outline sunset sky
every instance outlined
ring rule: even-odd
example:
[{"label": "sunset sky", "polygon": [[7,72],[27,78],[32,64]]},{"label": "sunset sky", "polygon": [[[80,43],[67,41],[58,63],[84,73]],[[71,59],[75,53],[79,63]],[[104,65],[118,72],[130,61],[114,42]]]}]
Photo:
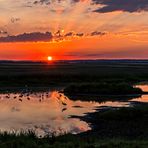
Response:
[{"label": "sunset sky", "polygon": [[52,56],[56,60],[81,59],[94,59],[121,58],[148,59],[148,0],[0,0],[0,60],[46,60],[48,56]]}]

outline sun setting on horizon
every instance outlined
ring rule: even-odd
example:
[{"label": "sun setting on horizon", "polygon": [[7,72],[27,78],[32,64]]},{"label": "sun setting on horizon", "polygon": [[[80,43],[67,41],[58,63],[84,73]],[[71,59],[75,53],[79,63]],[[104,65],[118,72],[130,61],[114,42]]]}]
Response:
[{"label": "sun setting on horizon", "polygon": [[[47,54],[54,56],[54,60],[61,59],[71,60],[84,59],[94,59],[99,58],[108,59],[112,58],[119,59],[121,58],[126,59],[148,59],[148,25],[147,21],[148,13],[148,0],[134,0],[130,1],[126,0],[65,0],[30,0],[24,1],[12,0],[0,0],[0,60],[43,60],[41,59],[50,61],[53,59]],[[36,18],[36,12],[41,12]]]},{"label": "sun setting on horizon", "polygon": [[111,148],[115,147],[122,148],[133,148],[137,147],[148,148],[148,0],[0,0],[0,148],[10,148],[17,147],[21,148],[36,147],[50,147],[55,148],[59,147],[63,148],[70,147],[106,147]]},{"label": "sun setting on horizon", "polygon": [[47,57],[48,61],[52,61],[53,60],[52,56],[49,56]]}]

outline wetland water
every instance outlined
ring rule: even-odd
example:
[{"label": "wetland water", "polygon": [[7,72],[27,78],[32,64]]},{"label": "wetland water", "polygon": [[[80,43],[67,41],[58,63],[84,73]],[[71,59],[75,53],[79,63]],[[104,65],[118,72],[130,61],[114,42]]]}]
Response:
[{"label": "wetland water", "polygon": [[46,92],[23,93],[10,93],[6,94],[0,93],[0,131],[9,131],[7,132],[18,131],[16,132],[31,130],[35,131],[37,136],[44,136],[47,134],[56,134],[71,133],[75,134],[83,132],[91,129],[88,123],[84,122],[77,118],[71,118],[71,116],[83,116],[87,113],[94,112],[96,108],[100,108],[104,106],[109,107],[115,107],[130,106],[132,100],[133,101],[148,102],[148,95],[144,95],[140,98],[131,99],[130,101],[107,101],[102,103],[91,101],[72,101],[62,93],[60,93],[57,91],[50,91]]}]

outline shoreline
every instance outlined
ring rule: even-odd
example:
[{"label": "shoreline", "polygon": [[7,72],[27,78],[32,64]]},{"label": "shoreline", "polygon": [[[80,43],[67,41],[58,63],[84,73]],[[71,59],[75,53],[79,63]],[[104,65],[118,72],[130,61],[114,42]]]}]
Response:
[{"label": "shoreline", "polygon": [[[115,137],[116,138],[120,137],[123,138],[129,138],[133,139],[134,138],[138,138],[142,136],[144,138],[148,138],[147,132],[148,134],[148,129],[146,128],[145,130],[144,127],[145,125],[147,127],[148,120],[146,119],[145,119],[148,114],[148,103],[140,102],[135,102],[133,101],[131,105],[133,106],[125,107],[114,107],[102,106],[101,108],[97,108],[96,107],[95,112],[89,113],[87,113],[83,116],[71,116],[71,118],[77,118],[88,123],[91,128],[91,130],[78,134],[79,135],[83,137],[83,136],[92,135],[102,138],[102,137],[107,138]],[[125,116],[129,117],[132,112],[135,119],[136,116],[137,120],[136,118],[137,123],[133,121],[132,120],[133,117],[131,115],[131,117],[126,119],[124,116],[125,112],[129,113]],[[136,114],[138,110],[139,111],[144,112],[144,110],[146,111],[145,115],[143,118]],[[108,114],[107,119],[106,117],[102,120],[103,119],[98,119],[96,118],[98,114],[101,118],[102,117],[107,115],[107,112]],[[144,125],[142,129],[142,127],[138,128],[140,129],[132,127],[133,125],[137,127],[141,124]],[[143,132],[143,134],[141,135],[137,133]],[[125,111],[122,116],[122,110]],[[145,120],[147,121],[147,123],[142,121]],[[122,123],[126,123],[128,125],[126,125]],[[118,114],[119,110],[121,112]],[[132,131],[127,131],[130,130]],[[122,117],[123,115],[123,119]],[[134,134],[135,132],[135,136]]]}]

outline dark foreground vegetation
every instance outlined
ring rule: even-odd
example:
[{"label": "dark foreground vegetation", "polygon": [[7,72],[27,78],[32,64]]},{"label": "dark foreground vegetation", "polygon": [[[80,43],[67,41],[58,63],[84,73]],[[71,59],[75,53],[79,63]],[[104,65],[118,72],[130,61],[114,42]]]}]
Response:
[{"label": "dark foreground vegetation", "polygon": [[45,137],[47,138],[40,139],[36,137],[32,134],[22,134],[17,136],[13,134],[8,134],[4,133],[6,134],[1,134],[0,137],[1,141],[0,142],[0,147],[3,148],[147,148],[148,144],[148,143],[147,139],[140,140],[134,139],[136,140],[120,139],[115,138],[109,139],[99,139],[96,137],[90,136],[86,137],[82,137],[73,135],[70,134],[57,137],[49,138]]},{"label": "dark foreground vegetation", "polygon": [[113,138],[119,138],[138,139],[143,139],[148,138],[148,104],[146,103],[134,103],[136,104],[132,107],[111,108],[105,108],[101,110],[99,109],[97,112],[88,114],[87,116],[82,119],[87,121],[91,123],[93,127],[93,129],[90,133],[91,135],[95,135],[100,138],[104,138],[108,137]]},{"label": "dark foreground vegetation", "polygon": [[0,147],[5,148],[61,148],[115,148],[147,148],[148,146],[148,105],[146,104],[138,104],[133,107],[127,108],[120,108],[105,109],[101,111],[94,113],[92,113],[83,118],[91,123],[93,130],[85,133],[83,133],[76,135],[67,134],[62,136],[55,137],[51,137],[37,138],[33,132],[26,133],[22,133],[18,135],[5,133],[1,133],[0,136]]}]

